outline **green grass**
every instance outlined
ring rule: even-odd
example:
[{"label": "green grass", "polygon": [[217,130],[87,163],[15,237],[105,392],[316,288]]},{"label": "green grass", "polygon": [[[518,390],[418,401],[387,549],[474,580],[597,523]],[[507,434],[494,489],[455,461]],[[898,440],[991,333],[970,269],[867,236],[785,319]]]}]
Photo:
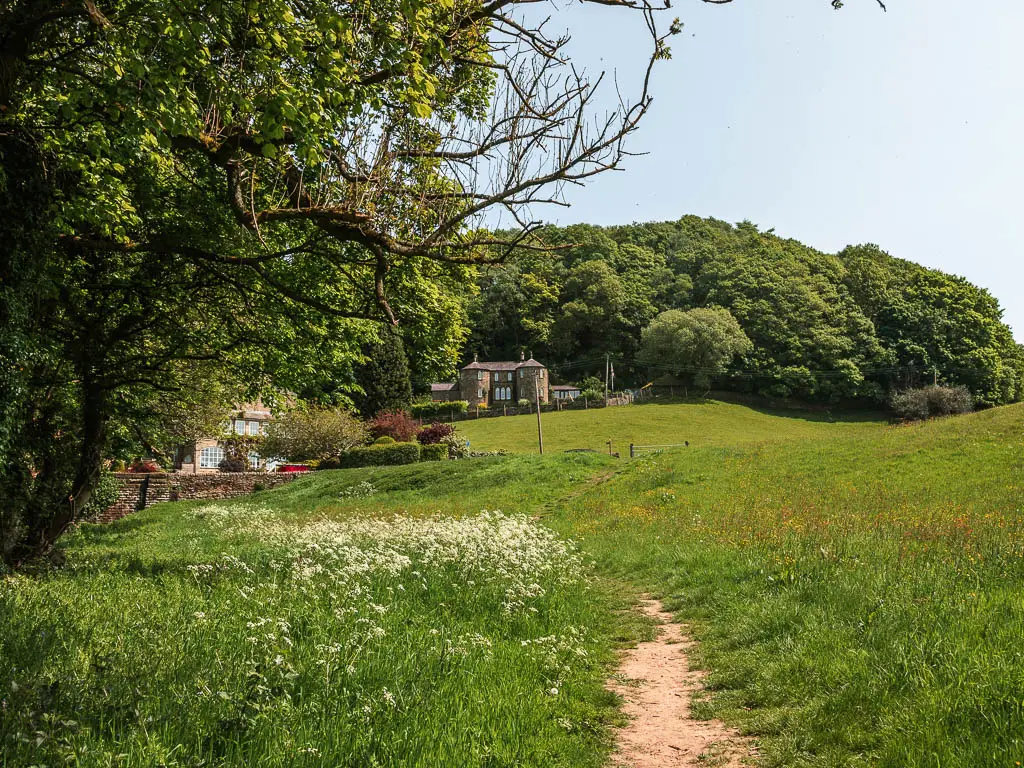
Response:
[{"label": "green grass", "polygon": [[[85,526],[65,542],[69,565],[57,572],[0,580],[0,765],[105,766],[598,766],[609,749],[607,724],[618,717],[614,697],[602,688],[617,637],[634,637],[643,627],[607,610],[623,599],[593,579],[589,564],[545,528],[523,518],[606,467],[609,459],[565,455],[556,461],[522,458],[318,473],[282,489],[228,504],[164,504],[109,526]],[[480,510],[500,507],[521,516],[480,517]]]},{"label": "green grass", "polygon": [[[806,439],[872,433],[881,427],[880,417],[873,414],[822,414],[757,410],[738,405],[714,401],[696,403],[669,402],[542,414],[545,451],[554,453],[572,449],[589,449],[607,453],[609,439],[615,452],[628,457],[629,444],[646,445],[681,444],[688,441],[691,447],[734,445],[769,439]],[[458,432],[471,442],[471,450],[489,451],[503,450],[515,453],[536,453],[538,449],[536,415],[473,419],[457,423]]]},{"label": "green grass", "polygon": [[[698,714],[720,716],[757,738],[763,766],[1012,766],[1024,759],[1024,409],[1016,406],[914,426],[794,417],[713,403],[645,406],[545,416],[551,454],[319,473],[280,489],[212,508],[199,502],[162,505],[110,526],[85,526],[66,541],[67,568],[0,582],[0,765],[599,766],[606,760],[616,701],[601,688],[616,647],[650,630],[622,609],[642,591],[653,591],[694,628],[712,696],[698,703]],[[530,451],[530,417],[474,421],[460,427],[478,448]],[[555,451],[632,438],[637,429],[652,443],[689,439],[692,446],[630,460]],[[560,542],[577,539],[595,574]],[[503,509],[512,518],[480,518],[483,509]]]},{"label": "green grass", "polygon": [[712,671],[707,680],[715,695],[698,710],[721,716],[759,738],[764,766],[1012,766],[1024,759],[1024,590],[1024,406],[1014,406],[928,424],[827,437],[681,450],[640,459],[546,519],[559,530],[577,535],[605,572],[663,596],[682,618],[695,624],[701,664]]}]

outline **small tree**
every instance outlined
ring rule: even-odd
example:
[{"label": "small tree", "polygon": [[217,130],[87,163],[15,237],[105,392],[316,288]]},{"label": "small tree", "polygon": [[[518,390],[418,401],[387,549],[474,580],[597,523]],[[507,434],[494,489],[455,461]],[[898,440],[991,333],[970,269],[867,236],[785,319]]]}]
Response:
[{"label": "small tree", "polygon": [[692,309],[688,311],[670,310],[659,314],[642,333],[642,346],[638,359],[642,362],[690,379],[696,386],[709,388],[712,376],[722,373],[736,356],[747,354],[753,350],[753,345],[731,313],[726,309],[718,307]]},{"label": "small tree", "polygon": [[292,461],[302,461],[317,460],[336,456],[367,441],[368,433],[366,425],[350,412],[343,409],[327,409],[294,410],[271,423],[262,450],[262,455],[269,458],[282,458]]},{"label": "small tree", "polygon": [[364,418],[370,418],[384,411],[397,411],[408,407],[412,400],[412,390],[408,363],[401,338],[393,329],[386,327],[381,333],[381,338],[378,343],[366,345],[362,350],[368,361],[357,370],[357,381],[363,390],[363,394],[355,398],[358,409]]},{"label": "small tree", "polygon": [[380,412],[369,424],[370,435],[375,438],[390,437],[399,442],[408,442],[412,441],[420,426],[404,411]]}]

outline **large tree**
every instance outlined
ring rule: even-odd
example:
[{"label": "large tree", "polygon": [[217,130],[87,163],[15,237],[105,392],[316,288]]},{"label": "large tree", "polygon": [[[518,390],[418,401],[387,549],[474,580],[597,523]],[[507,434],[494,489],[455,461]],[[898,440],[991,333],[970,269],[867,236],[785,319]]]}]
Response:
[{"label": "large tree", "polygon": [[[529,215],[530,204],[559,201],[561,186],[618,167],[626,153],[624,144],[650,106],[646,74],[629,102],[599,118],[593,106],[601,79],[589,80],[570,66],[566,37],[553,38],[519,13],[529,0],[312,0],[187,0],[174,2],[14,0],[0,8],[0,268],[5,299],[0,333],[2,540],[3,559],[11,564],[48,549],[88,502],[114,425],[144,420],[154,391],[179,389],[174,368],[187,361],[219,364],[257,391],[277,386],[295,389],[326,373],[350,382],[363,345],[380,337],[379,324],[403,324],[402,335],[417,352],[420,371],[450,369],[464,337],[460,292],[474,264],[528,243],[538,225]],[[651,35],[648,69],[668,52],[647,0],[593,1],[637,17]],[[501,208],[515,228],[496,237],[480,225],[493,208]]]},{"label": "large tree", "polygon": [[658,315],[642,333],[642,343],[639,360],[655,369],[682,376],[691,381],[695,386],[708,388],[714,376],[724,373],[733,359],[753,351],[754,346],[732,314],[726,309],[719,307],[706,307],[687,311],[669,310]]}]

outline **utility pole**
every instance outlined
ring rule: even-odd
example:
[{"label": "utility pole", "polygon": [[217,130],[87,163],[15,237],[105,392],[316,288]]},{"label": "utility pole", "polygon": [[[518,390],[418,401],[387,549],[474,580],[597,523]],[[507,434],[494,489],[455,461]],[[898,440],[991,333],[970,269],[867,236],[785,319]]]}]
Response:
[{"label": "utility pole", "polygon": [[607,402],[609,391],[609,371],[610,359],[609,354],[606,353],[606,361],[605,390],[604,395],[606,403]]},{"label": "utility pole", "polygon": [[535,397],[538,433],[539,449],[540,454],[543,455],[544,451],[541,417],[540,381],[540,372],[536,368],[534,371]]}]

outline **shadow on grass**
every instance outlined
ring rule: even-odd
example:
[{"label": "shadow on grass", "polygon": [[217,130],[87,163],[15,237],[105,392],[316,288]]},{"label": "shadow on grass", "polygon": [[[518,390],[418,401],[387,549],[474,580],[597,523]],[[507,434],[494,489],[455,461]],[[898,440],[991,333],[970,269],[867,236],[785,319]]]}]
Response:
[{"label": "shadow on grass", "polygon": [[709,397],[663,397],[634,403],[631,407],[640,406],[673,406],[686,405],[705,406],[718,404],[741,405],[764,415],[817,423],[874,423],[891,421],[891,416],[882,411],[846,406],[831,406],[790,401],[778,401],[755,398],[732,397],[715,393]]}]

